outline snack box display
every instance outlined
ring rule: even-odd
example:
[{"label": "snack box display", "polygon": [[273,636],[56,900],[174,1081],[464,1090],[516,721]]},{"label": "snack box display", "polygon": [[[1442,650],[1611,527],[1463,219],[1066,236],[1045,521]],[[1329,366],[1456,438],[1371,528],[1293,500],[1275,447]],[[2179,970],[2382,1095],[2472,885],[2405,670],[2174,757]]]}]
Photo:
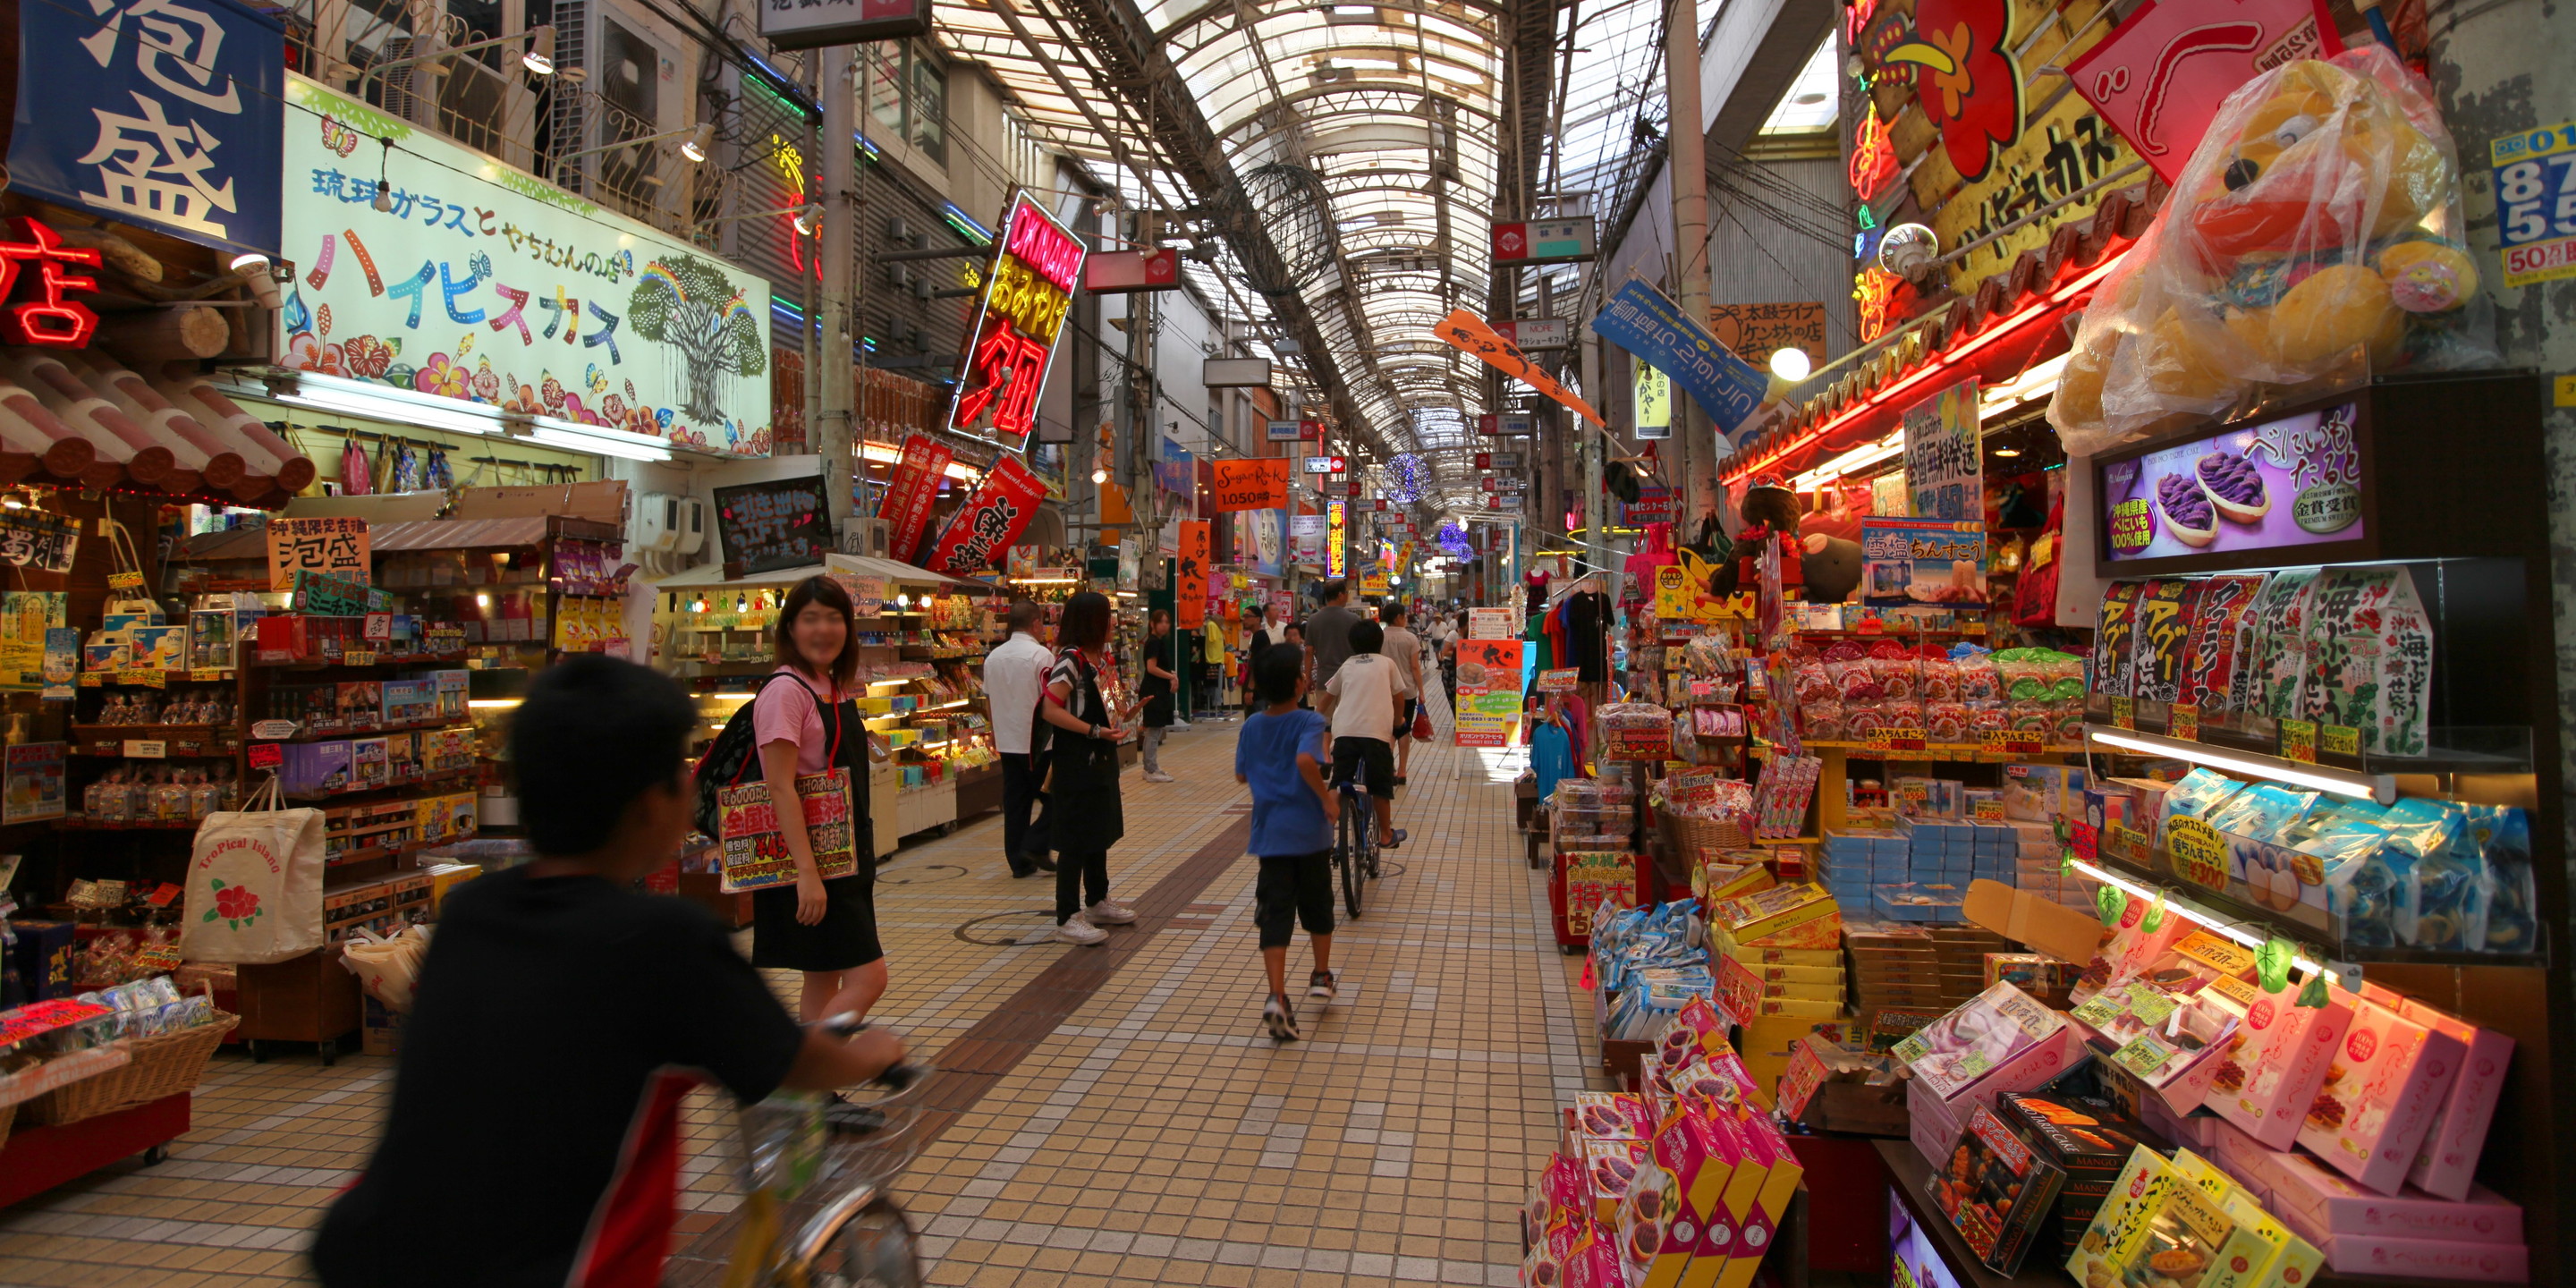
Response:
[{"label": "snack box display", "polygon": [[131,658],[131,645],[123,641],[102,642],[99,637],[104,632],[95,632],[83,646],[83,670],[91,672],[100,672],[127,669]]},{"label": "snack box display", "polygon": [[[2240,1222],[2218,1202],[2167,1165],[2166,1183],[2158,1187],[2137,1238],[2124,1252],[2104,1258],[2113,1283],[2156,1284],[2168,1282],[2204,1288],[2259,1288],[2276,1250],[2256,1228]],[[2106,1203],[2096,1220],[2113,1209]]]},{"label": "snack box display", "polygon": [[470,685],[470,671],[462,669],[441,669],[428,672],[422,677],[431,681],[436,697],[439,717],[447,718],[461,718],[467,714]]},{"label": "snack box display", "polygon": [[1644,1140],[1653,1134],[1654,1124],[1642,1098],[1626,1093],[1584,1092],[1576,1095],[1574,1105],[1568,1112],[1574,1134],[1585,1140]]},{"label": "snack box display", "polygon": [[389,726],[426,722],[438,718],[438,700],[435,682],[425,679],[385,680],[381,685],[381,719]]},{"label": "snack box display", "polygon": [[2510,1245],[2524,1242],[2524,1215],[2521,1206],[2481,1186],[2473,1185],[2466,1200],[2451,1200],[2432,1196],[2410,1187],[2390,1197],[2357,1185],[2301,1153],[2278,1153],[2264,1159],[2262,1175],[2269,1183],[2265,1193],[2272,1210],[2313,1241],[2347,1235],[2457,1243]]},{"label": "snack box display", "polygon": [[1592,1219],[1603,1222],[1614,1222],[1618,1203],[1649,1158],[1649,1147],[1647,1141],[1586,1139],[1580,1144],[1586,1179],[1592,1201]]},{"label": "snack box display", "polygon": [[2330,1237],[2323,1243],[2324,1267],[2340,1275],[2403,1277],[2427,1282],[2524,1284],[2530,1282],[2527,1247],[2521,1244],[2503,1245],[2414,1240],[2348,1234]]},{"label": "snack box display", "polygon": [[2105,990],[2073,1009],[2072,1016],[2093,1032],[2088,1042],[2102,1060],[2118,1067],[2159,1091],[2175,1114],[2186,1114],[2197,1107],[2212,1084],[2226,1048],[2241,1022],[2242,1015],[2198,993],[2172,994],[2142,980]]},{"label": "snack box display", "polygon": [[2514,1045],[2512,1038],[2474,1025],[2410,998],[2400,1008],[2401,1016],[2463,1044],[2463,1065],[2449,1093],[2442,1099],[2408,1176],[2410,1183],[2430,1194],[2451,1199],[2465,1199],[2473,1188],[2474,1175],[2501,1090]]},{"label": "snack box display", "polygon": [[2051,1092],[2006,1093],[1995,1097],[1995,1115],[2066,1176],[2065,1191],[2096,1196],[2107,1194],[2134,1149],[2141,1145],[2158,1146],[2138,1124],[2121,1116],[2113,1103],[2103,1099]]},{"label": "snack box display", "polygon": [[352,745],[344,739],[318,742],[283,744],[279,772],[281,788],[288,796],[315,796],[350,790],[352,769]]},{"label": "snack box display", "polygon": [[382,683],[378,681],[341,682],[337,688],[337,706],[342,728],[353,732],[373,729],[380,726],[382,719]]},{"label": "snack box display", "polygon": [[186,661],[188,627],[184,626],[149,625],[130,628],[131,661],[127,664],[133,667],[162,670],[184,669]]},{"label": "snack box display", "polygon": [[[1747,1288],[1775,1241],[1774,1237],[1803,1176],[1803,1166],[1768,1116],[1755,1115],[1737,1124],[1748,1150],[1731,1178],[1720,1205],[1737,1222],[1724,1264],[1712,1282],[1695,1274],[1685,1278],[1685,1288]],[[1718,1233],[1713,1224],[1708,1233],[1712,1241]]]},{"label": "snack box display", "polygon": [[2134,1260],[2149,1241],[2150,1227],[2166,1192],[2178,1185],[2165,1158],[2143,1145],[2133,1150],[2071,1252],[2065,1268],[2077,1282],[2089,1288],[2115,1288],[2123,1282],[2122,1268]]},{"label": "snack box display", "polygon": [[377,737],[352,740],[349,744],[351,760],[350,790],[362,790],[389,786],[392,781],[392,766],[386,738]]},{"label": "snack box display", "polygon": [[2264,992],[2257,983],[2230,978],[2212,984],[2212,991],[2245,1015],[2215,1071],[2203,1104],[2268,1149],[2287,1150],[2296,1142],[2302,1122],[2352,1021],[2351,994],[2329,989],[2325,1008],[2297,1007],[2299,985],[2287,983],[2277,992]]},{"label": "snack box display", "polygon": [[[1730,938],[1739,943],[1754,943],[1821,919],[1834,919],[1837,937],[1839,930],[1839,909],[1825,888],[1810,882],[1797,882],[1759,891],[1719,905],[1710,917],[1713,925],[1721,926]],[[1782,946],[1811,946],[1786,943]]]},{"label": "snack box display", "polygon": [[1964,1126],[1926,1181],[1926,1197],[1950,1222],[1982,1264],[2007,1276],[2016,1272],[2065,1175],[2037,1153],[1985,1105],[1974,1105]]},{"label": "snack box display", "polygon": [[[2069,1057],[2066,1018],[2007,983],[1999,983],[1893,1047],[1894,1056],[1937,1094],[1949,1099],[1990,1075],[2002,1075],[1995,1088],[2025,1090],[2056,1074]],[[2019,1082],[2019,1078],[2040,1073],[2035,1081]]]},{"label": "snack box display", "polygon": [[2416,1022],[2372,1001],[2360,1000],[2354,1007],[2354,1018],[2298,1133],[2298,1145],[2366,1187],[2391,1196],[2399,1192],[2432,1123],[2461,1069],[2467,1049],[2459,1039]]}]

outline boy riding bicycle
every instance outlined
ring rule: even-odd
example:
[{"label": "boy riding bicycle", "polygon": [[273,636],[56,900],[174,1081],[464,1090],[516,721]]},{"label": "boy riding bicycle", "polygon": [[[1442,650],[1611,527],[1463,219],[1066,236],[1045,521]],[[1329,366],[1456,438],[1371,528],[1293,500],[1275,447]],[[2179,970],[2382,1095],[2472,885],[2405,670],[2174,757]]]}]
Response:
[{"label": "boy riding bicycle", "polygon": [[1373,800],[1380,848],[1392,849],[1400,846],[1407,833],[1392,826],[1396,726],[1412,690],[1396,663],[1380,654],[1384,631],[1375,621],[1360,620],[1349,631],[1350,656],[1333,675],[1325,690],[1332,697],[1333,781],[1337,786],[1357,776]]},{"label": "boy riding bicycle", "polygon": [[1274,1039],[1290,1041],[1301,1037],[1285,984],[1285,961],[1294,923],[1302,920],[1312,943],[1314,964],[1308,995],[1329,1002],[1336,994],[1336,978],[1329,965],[1333,923],[1331,863],[1332,829],[1340,815],[1340,800],[1325,784],[1320,765],[1327,725],[1322,715],[1297,705],[1306,692],[1303,649],[1280,643],[1266,649],[1253,664],[1255,689],[1264,709],[1247,721],[1237,741],[1236,778],[1250,788],[1253,800],[1251,850],[1258,860],[1255,919],[1270,990],[1261,1019]]}]

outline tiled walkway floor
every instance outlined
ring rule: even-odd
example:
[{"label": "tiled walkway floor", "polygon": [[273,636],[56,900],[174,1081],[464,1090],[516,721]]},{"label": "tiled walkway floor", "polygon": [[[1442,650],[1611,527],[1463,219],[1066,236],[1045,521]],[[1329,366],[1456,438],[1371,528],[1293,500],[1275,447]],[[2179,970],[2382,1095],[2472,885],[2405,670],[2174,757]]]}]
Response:
[{"label": "tiled walkway floor", "polygon": [[[1418,746],[1398,820],[1412,835],[1357,921],[1335,935],[1341,999],[1300,1007],[1307,1042],[1280,1047],[1258,1032],[1261,979],[1251,915],[1254,863],[1237,855],[1249,800],[1230,774],[1236,724],[1215,721],[1172,736],[1163,755],[1174,784],[1123,780],[1128,839],[1112,855],[1113,893],[1149,914],[1102,949],[1070,949],[1045,939],[1053,894],[1044,877],[1012,881],[1000,861],[997,817],[903,851],[886,869],[878,900],[894,983],[878,1014],[947,1072],[937,1102],[960,1106],[897,1187],[935,1259],[933,1282],[950,1285],[1511,1283],[1519,1251],[1515,1211],[1552,1137],[1553,1108],[1585,1085],[1590,1016],[1547,932],[1542,875],[1526,868],[1506,782],[1518,765],[1489,752]],[[125,1162],[0,1213],[0,1284],[244,1287],[305,1281],[300,1251],[320,1210],[363,1162],[391,1086],[390,1060],[291,1056],[260,1064],[220,1055],[196,1101],[195,1128],[158,1168]],[[722,1239],[733,1202],[718,1105],[702,1096],[690,1113],[702,1150],[689,1172],[694,1237]],[[1292,981],[1305,970],[1302,931],[1292,951]]]}]

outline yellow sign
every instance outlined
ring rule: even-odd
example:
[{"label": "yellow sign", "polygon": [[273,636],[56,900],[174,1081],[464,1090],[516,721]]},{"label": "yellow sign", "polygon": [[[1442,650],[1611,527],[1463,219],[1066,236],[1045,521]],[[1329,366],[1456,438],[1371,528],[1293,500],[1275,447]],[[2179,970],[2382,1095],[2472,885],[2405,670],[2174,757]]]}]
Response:
[{"label": "yellow sign", "polygon": [[2136,729],[2135,718],[2135,698],[2123,696],[2114,696],[2109,699],[2112,719],[2115,727],[2124,730],[2132,730]]},{"label": "yellow sign", "polygon": [[1327,575],[1336,578],[1344,576],[1346,572],[1345,546],[1346,526],[1346,504],[1340,501],[1327,502],[1328,519],[1326,543]]},{"label": "yellow sign", "polygon": [[2279,722],[2280,753],[2283,758],[2297,763],[2314,764],[2317,750],[2318,726],[2313,722],[2297,720],[2283,720]]},{"label": "yellow sign", "polygon": [[[1669,438],[1672,420],[1673,400],[1671,383],[1668,375],[1642,360],[1638,360],[1635,390],[1636,429],[1640,438]],[[1647,433],[1650,429],[1662,432]]]},{"label": "yellow sign", "polygon": [[[1938,205],[1930,220],[1942,247],[1962,246],[2049,202],[2058,200],[2138,161],[2130,146],[2078,96],[2069,92],[2048,111],[2027,121],[2019,138],[1998,152],[1983,179],[1943,191],[1960,180],[1941,149],[1935,147],[1913,177],[1916,195],[1927,207]],[[1947,268],[1953,288],[1971,292],[1982,279],[2006,270],[2023,251],[2043,248],[2056,228],[2089,215],[2107,190],[2052,211],[2050,215],[1977,247]]]},{"label": "yellow sign", "polygon": [[2170,708],[2167,733],[2169,737],[2186,741],[2198,741],[2199,725],[2199,704],[2176,702]]},{"label": "yellow sign", "polygon": [[2354,756],[2359,754],[2359,730],[2355,727],[2335,725],[2322,725],[2319,731],[2319,748],[2326,752],[2339,755]]},{"label": "yellow sign", "polygon": [[2188,816],[2178,816],[2165,823],[2165,844],[2170,868],[2177,878],[2211,891],[2224,891],[2227,885],[2228,863],[2226,837],[2206,821]]}]

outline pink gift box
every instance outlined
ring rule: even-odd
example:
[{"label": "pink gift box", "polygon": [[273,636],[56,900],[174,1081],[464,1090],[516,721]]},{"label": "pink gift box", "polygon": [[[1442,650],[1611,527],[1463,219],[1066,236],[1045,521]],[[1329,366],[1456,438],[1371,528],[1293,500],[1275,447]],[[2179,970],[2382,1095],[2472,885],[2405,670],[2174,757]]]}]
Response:
[{"label": "pink gift box", "polygon": [[2467,1200],[2442,1199],[2408,1187],[2394,1198],[2367,1190],[2299,1155],[2275,1155],[2268,1171],[2272,1211],[2327,1236],[2353,1235],[2460,1243],[2519,1244],[2524,1239],[2522,1207],[2482,1187],[2473,1187]]},{"label": "pink gift box", "polygon": [[2390,1009],[2364,999],[2355,1011],[2355,1018],[2297,1137],[2300,1146],[2362,1185],[2390,1196],[2399,1193],[2437,1111],[2457,1078],[2466,1050],[2458,1039],[2405,1019]]},{"label": "pink gift box", "polygon": [[2463,1043],[2466,1051],[2460,1073],[2438,1109],[2408,1175],[2408,1181],[2430,1194],[2449,1199],[2465,1199],[2472,1191],[2474,1175],[2501,1091],[2514,1044],[2511,1039],[2410,999],[2401,1007],[2400,1015]]},{"label": "pink gift box", "polygon": [[2391,1276],[2437,1281],[2520,1284],[2529,1282],[2527,1248],[2520,1244],[2484,1244],[2386,1238],[2366,1235],[2342,1235],[2315,1241],[2325,1254],[2327,1269],[2340,1274]]},{"label": "pink gift box", "polygon": [[2296,1142],[2302,1122],[2353,1020],[2352,994],[2329,989],[2326,1008],[2297,1007],[2295,987],[2287,984],[2277,993],[2263,993],[2258,985],[2222,980],[2213,986],[2228,1003],[2241,1003],[2245,1016],[2233,1048],[2222,1061],[2204,1105],[2269,1148],[2286,1151]]}]

